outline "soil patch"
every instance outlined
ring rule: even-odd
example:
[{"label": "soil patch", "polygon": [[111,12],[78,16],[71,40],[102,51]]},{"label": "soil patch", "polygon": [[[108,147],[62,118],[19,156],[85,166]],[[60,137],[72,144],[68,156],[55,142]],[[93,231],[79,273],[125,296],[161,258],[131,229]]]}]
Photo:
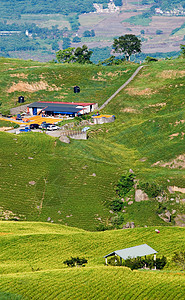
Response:
[{"label": "soil patch", "polygon": [[56,91],[62,89],[54,85],[50,86],[48,84],[46,81],[42,81],[30,84],[28,82],[24,82],[20,81],[19,83],[13,83],[13,85],[6,91],[9,93],[16,92],[14,91],[31,92],[31,93],[34,92],[41,90]]},{"label": "soil patch", "polygon": [[180,155],[174,159],[168,162],[164,163],[160,161],[157,162],[152,165],[153,166],[167,167],[171,169],[179,168],[184,169],[185,167],[185,154],[181,155]]},{"label": "soil patch", "polygon": [[27,79],[28,75],[29,74],[20,73],[16,73],[18,74],[10,74],[10,77],[16,77],[20,78]]},{"label": "soil patch", "polygon": [[132,113],[137,113],[139,112],[135,109],[128,107],[129,108],[125,108],[120,110],[121,112]]},{"label": "soil patch", "polygon": [[151,89],[152,88],[148,88],[141,90],[140,90],[136,88],[126,88],[125,91],[131,96],[138,96],[136,95],[143,96],[149,96],[156,93],[157,92]]},{"label": "soil patch", "polygon": [[160,74],[159,75],[159,76],[165,79],[170,79],[183,77],[185,76],[185,72],[183,69],[182,71],[176,70],[165,70]]}]

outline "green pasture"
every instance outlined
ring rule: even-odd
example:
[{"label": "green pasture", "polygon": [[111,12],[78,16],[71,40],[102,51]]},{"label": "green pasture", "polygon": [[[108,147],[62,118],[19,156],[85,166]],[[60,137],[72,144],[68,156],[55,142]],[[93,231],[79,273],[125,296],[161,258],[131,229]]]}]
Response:
[{"label": "green pasture", "polygon": [[[184,273],[170,261],[175,251],[179,251],[183,249],[185,240],[184,228],[180,228],[158,227],[160,234],[155,233],[155,227],[102,232],[97,233],[84,231],[74,228],[53,224],[25,222],[0,222],[0,247],[1,251],[0,264],[0,298],[5,299],[99,299],[108,299],[113,298],[118,300],[121,296],[125,299],[166,299],[183,299],[185,288],[185,280]],[[146,243],[158,251],[157,257],[164,255],[168,258],[168,263],[163,271],[149,271],[143,270],[133,271],[124,267],[117,267],[105,266],[103,256],[115,250],[137,245]],[[72,256],[85,257],[88,261],[87,265],[83,268],[68,268],[62,262]]]},{"label": "green pasture", "polygon": [[[58,14],[22,14],[20,20],[16,20],[16,23],[20,24],[25,23],[34,23],[38,25],[40,27],[52,28],[52,26],[54,26],[58,25],[59,30],[60,29],[64,29],[62,28],[66,27],[69,29],[70,29],[70,25],[67,19],[64,15]],[[10,24],[10,21],[9,22]]]},{"label": "green pasture", "polygon": [[141,15],[136,15],[138,16],[133,16],[129,18],[122,21],[122,23],[124,22],[136,25],[147,26],[149,26],[152,21],[152,18],[146,18]]}]

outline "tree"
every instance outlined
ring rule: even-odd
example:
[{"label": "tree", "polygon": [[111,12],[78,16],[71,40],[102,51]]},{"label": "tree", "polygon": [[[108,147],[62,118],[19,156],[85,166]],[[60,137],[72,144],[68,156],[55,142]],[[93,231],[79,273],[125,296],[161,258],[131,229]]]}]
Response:
[{"label": "tree", "polygon": [[93,52],[87,49],[89,48],[85,45],[83,45],[81,49],[81,47],[75,48],[77,49],[70,47],[68,48],[63,50],[59,50],[56,54],[57,61],[60,63],[72,63],[76,62],[81,64],[85,64],[86,63],[91,64],[90,58]]},{"label": "tree", "polygon": [[77,36],[73,38],[73,43],[77,43],[81,42],[81,38]]},{"label": "tree", "polygon": [[65,37],[63,39],[63,49],[66,49],[70,47],[71,46],[70,39],[71,38]]},{"label": "tree", "polygon": [[87,49],[89,48],[85,45],[83,45],[81,49],[81,47],[76,48],[76,49],[74,53],[76,62],[81,63],[79,64],[84,64],[86,63],[91,64],[92,62],[91,63],[90,58],[93,52]]},{"label": "tree", "polygon": [[75,48],[69,47],[71,48],[63,49],[65,50],[60,50],[57,52],[56,53],[56,57],[58,62],[61,63],[70,63],[74,61],[75,60],[74,53]]},{"label": "tree", "polygon": [[84,31],[83,34],[84,37],[94,37],[95,35],[95,33],[93,29],[91,31],[87,30]]},{"label": "tree", "polygon": [[185,251],[179,251],[181,252],[176,253],[178,252],[175,252],[173,257],[172,260],[174,262],[181,267],[182,267],[183,271],[185,268]]},{"label": "tree", "polygon": [[124,53],[126,58],[129,60],[130,60],[130,56],[133,54],[142,52],[141,51],[141,40],[136,37],[135,35],[131,34],[127,34],[123,36],[121,36],[117,39],[114,39],[113,48],[114,48],[114,52],[119,53]]},{"label": "tree", "polygon": [[87,30],[86,29],[83,33],[83,37],[91,37],[91,31]]},{"label": "tree", "polygon": [[163,32],[162,30],[156,30],[156,35],[160,35],[164,33]]},{"label": "tree", "polygon": [[180,47],[182,56],[185,58],[185,45],[182,45],[181,43]]}]

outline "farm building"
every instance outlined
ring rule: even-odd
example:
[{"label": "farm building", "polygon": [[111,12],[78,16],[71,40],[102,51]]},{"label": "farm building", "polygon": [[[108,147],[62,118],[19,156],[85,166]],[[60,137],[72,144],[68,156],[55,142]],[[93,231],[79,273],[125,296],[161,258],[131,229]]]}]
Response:
[{"label": "farm building", "polygon": [[64,102],[47,102],[39,101],[31,104],[27,106],[27,112],[31,114],[32,115],[40,115],[42,114],[51,116],[56,115],[66,115],[72,117],[89,113],[94,110],[98,107],[97,103],[76,103],[70,102],[72,103]]},{"label": "farm building", "polygon": [[154,254],[154,260],[156,260],[156,255],[157,251],[156,251],[152,248],[146,244],[142,244],[144,245],[140,245],[133,247],[127,248],[119,250],[117,250],[105,256],[104,255],[106,265],[107,263],[107,257],[114,256],[115,256],[115,260],[117,255],[118,256],[120,257],[120,261],[125,260],[131,258],[133,258],[145,256],[149,255]]}]

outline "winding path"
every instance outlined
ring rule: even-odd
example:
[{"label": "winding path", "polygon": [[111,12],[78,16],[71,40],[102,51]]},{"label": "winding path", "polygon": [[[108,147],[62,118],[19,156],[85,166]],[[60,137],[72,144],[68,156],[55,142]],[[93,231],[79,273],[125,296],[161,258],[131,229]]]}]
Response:
[{"label": "winding path", "polygon": [[130,83],[139,72],[143,67],[144,66],[139,66],[129,79],[112,95],[109,99],[104,102],[104,104],[98,109],[100,110],[104,108],[118,93]]}]

